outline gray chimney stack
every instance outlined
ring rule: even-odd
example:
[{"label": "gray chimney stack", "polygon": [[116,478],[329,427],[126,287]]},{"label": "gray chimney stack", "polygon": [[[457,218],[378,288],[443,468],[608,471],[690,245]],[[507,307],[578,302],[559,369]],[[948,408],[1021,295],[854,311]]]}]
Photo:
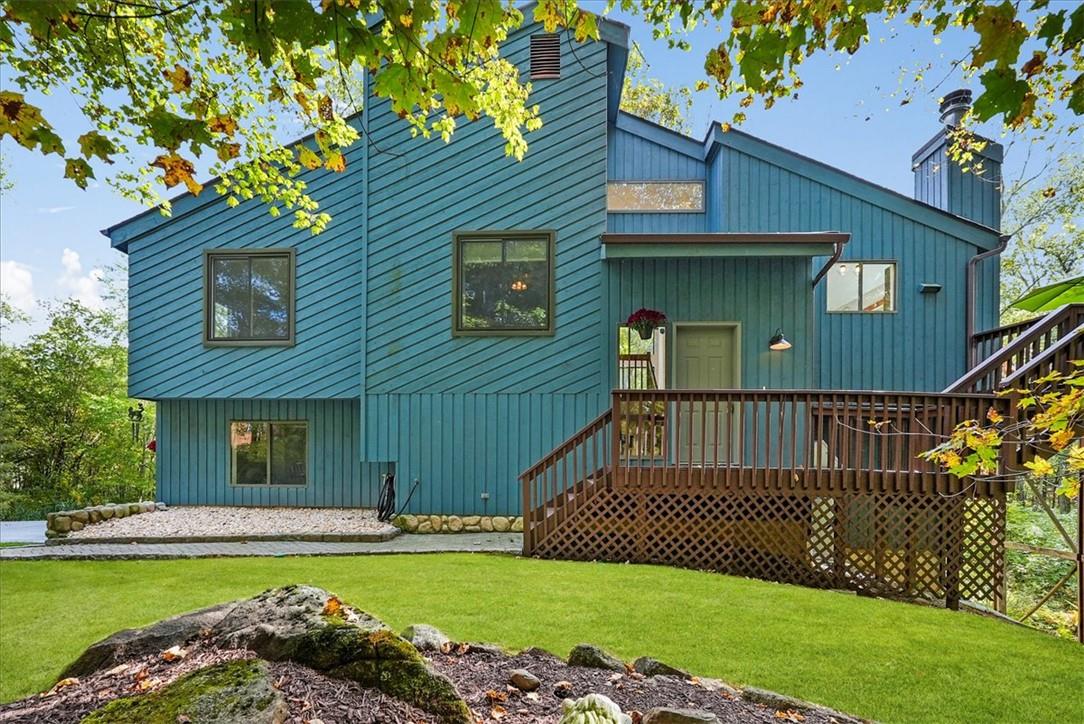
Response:
[{"label": "gray chimney stack", "polygon": [[958,89],[947,94],[943,99],[940,105],[940,123],[950,127],[956,127],[971,106],[972,92],[967,89]]}]

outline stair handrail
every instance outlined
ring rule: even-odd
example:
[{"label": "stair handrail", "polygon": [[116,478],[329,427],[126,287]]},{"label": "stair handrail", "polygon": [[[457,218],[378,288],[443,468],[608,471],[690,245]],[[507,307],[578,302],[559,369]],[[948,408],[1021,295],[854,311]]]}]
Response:
[{"label": "stair handrail", "polygon": [[[531,555],[539,541],[553,528],[556,521],[549,520],[546,509],[547,504],[556,501],[578,485],[585,484],[589,477],[607,468],[611,457],[607,448],[611,444],[609,428],[613,418],[613,410],[608,406],[602,413],[519,475],[522,490],[523,520],[523,555]],[[541,505],[541,513],[537,510]]]},{"label": "stair handrail", "polygon": [[[1073,329],[1061,335],[1057,341],[1024,365],[1001,380],[1002,387],[1009,388],[1020,386],[1023,381],[1035,376],[1036,371],[1041,376],[1048,373],[1056,366],[1056,362],[1049,363],[1074,345],[1084,342],[1084,323],[1080,323]],[[1065,359],[1073,359],[1076,355],[1068,354]]]},{"label": "stair handrail", "polygon": [[975,385],[991,375],[994,377],[989,386],[990,390],[996,389],[1001,381],[999,370],[1014,357],[1023,351],[1040,337],[1054,330],[1064,324],[1070,328],[1075,327],[1084,316],[1084,304],[1067,304],[1039,318],[1035,322],[1006,345],[995,351],[944,390],[945,392],[977,391]]}]

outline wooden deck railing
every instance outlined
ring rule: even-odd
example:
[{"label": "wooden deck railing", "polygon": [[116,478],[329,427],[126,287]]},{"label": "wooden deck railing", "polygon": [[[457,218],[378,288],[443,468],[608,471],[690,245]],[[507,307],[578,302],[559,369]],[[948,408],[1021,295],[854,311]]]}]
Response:
[{"label": "wooden deck railing", "polygon": [[1075,328],[1066,332],[1055,342],[1023,366],[1001,380],[1001,386],[1005,388],[1027,388],[1037,380],[1054,371],[1068,372],[1072,367],[1072,361],[1084,359],[1084,321]]},{"label": "wooden deck railing", "polygon": [[1014,340],[1036,323],[1041,320],[1042,315],[1024,320],[1004,325],[979,332],[973,335],[971,342],[971,359],[975,365],[984,360]]},{"label": "wooden deck railing", "polygon": [[893,493],[950,493],[958,491],[964,483],[917,456],[943,441],[959,421],[984,418],[991,407],[1007,415],[1009,401],[991,394],[935,394],[801,390],[622,390],[613,392],[613,483],[618,486],[646,486],[661,490],[686,490],[694,488],[756,492],[788,491],[797,488],[830,491],[859,491]]},{"label": "wooden deck railing", "polygon": [[1031,325],[1015,335],[1009,343],[994,352],[947,388],[944,392],[991,392],[1001,388],[1003,379],[1013,376],[1061,339],[1070,334],[1084,322],[1084,304],[1070,304],[1032,321]]},{"label": "wooden deck railing", "polygon": [[610,448],[612,411],[608,409],[590,423],[520,475],[523,499],[524,533],[523,551],[527,556],[587,499],[596,487],[607,483],[607,465],[611,457]]},{"label": "wooden deck railing", "polygon": [[618,387],[622,389],[656,389],[658,386],[655,372],[650,354],[620,354],[618,358]]}]

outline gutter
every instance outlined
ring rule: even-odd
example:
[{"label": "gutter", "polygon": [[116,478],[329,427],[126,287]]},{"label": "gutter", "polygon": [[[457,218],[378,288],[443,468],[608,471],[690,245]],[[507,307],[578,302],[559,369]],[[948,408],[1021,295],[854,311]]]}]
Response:
[{"label": "gutter", "polygon": [[965,361],[967,370],[971,370],[978,362],[974,357],[973,339],[975,334],[975,319],[977,288],[976,284],[976,270],[979,262],[1003,253],[1007,248],[1011,235],[1001,235],[997,246],[989,250],[978,253],[969,259],[966,269],[966,289],[965,306],[966,342]]},{"label": "gutter", "polygon": [[835,250],[833,254],[821,269],[815,276],[812,282],[814,289],[824,277],[832,266],[838,261],[842,254],[846,240],[842,240],[835,243]]}]

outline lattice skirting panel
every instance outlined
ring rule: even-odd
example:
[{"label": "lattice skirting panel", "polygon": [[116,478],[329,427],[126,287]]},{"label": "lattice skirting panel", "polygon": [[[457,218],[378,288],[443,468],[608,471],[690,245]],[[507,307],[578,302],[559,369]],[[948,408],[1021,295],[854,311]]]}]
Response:
[{"label": "lattice skirting panel", "polygon": [[603,489],[534,544],[533,555],[552,558],[660,563],[817,587],[844,588],[878,595],[945,599],[952,606],[961,598],[982,602],[1002,610],[1004,603],[1005,496],[983,497],[870,494],[818,495],[750,495]]}]

